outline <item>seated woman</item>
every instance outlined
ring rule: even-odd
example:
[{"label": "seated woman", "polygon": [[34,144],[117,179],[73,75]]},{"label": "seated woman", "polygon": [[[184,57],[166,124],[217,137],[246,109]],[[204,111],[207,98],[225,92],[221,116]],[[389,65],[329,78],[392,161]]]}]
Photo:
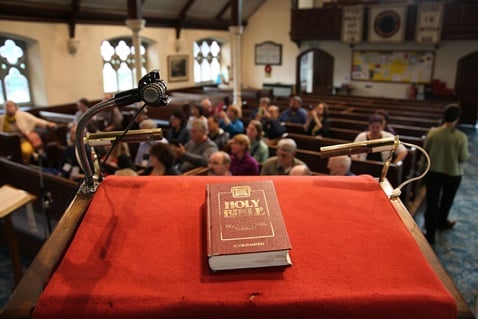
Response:
[{"label": "seated woman", "polygon": [[393,135],[397,135],[396,131],[394,129],[389,123],[389,115],[387,111],[383,109],[377,109],[374,113],[382,116],[384,120],[384,125],[383,123],[384,129],[384,131],[392,133]]},{"label": "seated woman", "polygon": [[241,111],[239,107],[235,105],[231,105],[227,108],[227,112],[221,111],[218,115],[220,119],[220,127],[225,131],[229,133],[230,137],[232,137],[236,135],[244,132],[244,125],[241,119],[240,119],[242,115]]},{"label": "seated woman", "polygon": [[150,163],[152,164],[138,175],[145,176],[152,176],[175,175],[181,175],[181,172],[174,166],[175,160],[175,156],[170,145],[163,143],[156,143],[151,146],[150,151]]},{"label": "seated woman", "polygon": [[231,149],[231,161],[230,170],[232,175],[259,175],[259,165],[257,161],[251,156],[249,152],[250,146],[250,142],[248,137],[244,134],[236,134],[232,139],[230,147]]},{"label": "seated woman", "polygon": [[188,130],[190,130],[192,126],[192,122],[195,118],[199,118],[203,120],[207,123],[207,118],[204,116],[202,106],[199,104],[188,104],[189,108],[189,116],[188,120],[187,125]]},{"label": "seated woman", "polygon": [[304,128],[305,132],[309,135],[315,136],[330,137],[330,125],[329,112],[328,107],[326,103],[319,102],[316,106],[312,105],[310,110],[308,111],[306,123],[304,124]]},{"label": "seated woman", "polygon": [[175,109],[170,118],[170,127],[167,133],[167,139],[170,143],[175,145],[180,144],[185,145],[190,139],[190,133],[187,127],[187,117],[185,113],[179,109]]},{"label": "seated woman", "polygon": [[255,158],[258,163],[264,162],[269,156],[269,150],[267,144],[263,140],[263,130],[261,122],[257,120],[251,120],[247,127],[246,132],[248,137],[250,141],[250,154]]},{"label": "seated woman", "polygon": [[112,147],[109,145],[104,147],[104,149],[100,151],[99,161],[102,170],[105,175],[113,175],[119,169],[130,168],[134,170],[137,169],[131,157],[131,154],[127,143],[121,143],[117,144],[109,156],[107,157],[109,150]]},{"label": "seated woman", "polygon": [[[167,139],[163,137],[161,140],[155,140],[143,141],[139,144],[134,161],[136,166],[139,168],[144,168],[150,165],[149,158],[149,152],[152,145],[156,143],[168,143]],[[144,119],[139,125],[139,129],[156,129],[157,125],[155,121],[151,119]]]},{"label": "seated woman", "polygon": [[[395,136],[388,132],[384,131],[384,120],[382,116],[377,114],[373,114],[369,120],[368,131],[365,131],[358,134],[354,141],[355,142],[361,142],[370,140],[386,138],[391,138]],[[363,160],[372,160],[384,162],[387,160],[390,155],[390,151],[382,151],[384,152],[371,153],[367,153],[353,154],[351,158],[355,158]],[[403,144],[399,144],[393,155],[394,155],[393,163],[398,163],[404,160],[408,153],[407,148]]]}]

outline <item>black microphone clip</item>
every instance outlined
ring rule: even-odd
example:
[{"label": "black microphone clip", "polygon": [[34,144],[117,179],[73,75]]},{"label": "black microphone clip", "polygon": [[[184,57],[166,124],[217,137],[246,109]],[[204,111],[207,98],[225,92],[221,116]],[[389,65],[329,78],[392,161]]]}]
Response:
[{"label": "black microphone clip", "polygon": [[154,70],[144,76],[138,83],[138,88],[142,99],[147,105],[154,106],[164,106],[168,104],[171,99],[166,95],[167,87],[164,81],[160,79],[160,75],[159,70]]},{"label": "black microphone clip", "polygon": [[159,70],[153,70],[140,79],[138,83],[138,88],[116,94],[113,100],[118,107],[125,106],[138,102],[143,101],[149,106],[166,106],[172,99],[166,95],[167,87],[163,79],[161,81]]}]

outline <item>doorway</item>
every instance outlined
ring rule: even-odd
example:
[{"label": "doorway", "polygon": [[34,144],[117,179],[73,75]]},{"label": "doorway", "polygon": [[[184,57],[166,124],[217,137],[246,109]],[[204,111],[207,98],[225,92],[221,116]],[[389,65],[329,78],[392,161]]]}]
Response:
[{"label": "doorway", "polygon": [[463,109],[463,113],[460,120],[460,123],[476,125],[477,118],[478,98],[478,91],[476,85],[478,82],[478,50],[465,56],[458,61],[456,78],[455,83],[455,90],[457,98],[458,98]]},{"label": "doorway", "polygon": [[314,48],[303,52],[297,57],[296,64],[297,68],[296,75],[296,90],[297,94],[332,94],[333,90],[334,57],[325,51]]}]

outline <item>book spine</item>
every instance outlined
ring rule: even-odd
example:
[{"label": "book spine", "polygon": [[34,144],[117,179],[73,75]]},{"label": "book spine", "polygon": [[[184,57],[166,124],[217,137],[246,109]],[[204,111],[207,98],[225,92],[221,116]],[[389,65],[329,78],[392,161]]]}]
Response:
[{"label": "book spine", "polygon": [[210,185],[206,185],[206,197],[207,195],[206,201],[207,205],[206,206],[206,226],[207,228],[206,232],[207,236],[206,241],[207,239],[207,252],[208,256],[211,256],[213,251],[212,242],[212,219],[211,221],[212,215],[211,217],[212,209],[211,187]]}]

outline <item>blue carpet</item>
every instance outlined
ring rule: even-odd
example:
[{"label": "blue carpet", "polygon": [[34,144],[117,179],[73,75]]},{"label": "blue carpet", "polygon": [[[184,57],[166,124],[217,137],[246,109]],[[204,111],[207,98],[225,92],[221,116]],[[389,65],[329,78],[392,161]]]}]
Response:
[{"label": "blue carpet", "polygon": [[[440,260],[468,304],[470,309],[474,310],[478,292],[478,200],[475,196],[478,188],[478,132],[471,128],[461,128],[468,136],[470,144],[469,148],[472,156],[470,160],[464,164],[465,175],[463,179],[449,217],[458,221],[452,230],[439,232],[434,248]],[[13,289],[13,277],[10,261],[6,249],[2,248],[0,252],[0,307],[5,305]],[[419,226],[423,226],[423,206],[414,217]],[[25,268],[29,266],[30,260],[21,260]]]},{"label": "blue carpet", "polygon": [[[454,281],[458,289],[471,309],[474,311],[478,293],[478,203],[476,192],[478,188],[478,133],[475,129],[460,127],[460,129],[466,133],[469,139],[469,148],[471,156],[470,160],[462,165],[465,173],[455,199],[449,218],[457,221],[455,227],[450,230],[438,232],[434,249],[444,267]],[[415,215],[416,223],[423,227],[424,222],[423,215],[424,206]]]},{"label": "blue carpet", "polygon": [[[9,255],[8,251],[5,247],[0,247],[0,307],[2,307],[7,303],[8,299],[13,291],[14,287],[14,280],[11,261]],[[22,258],[21,262],[25,272],[31,262],[30,260]]]}]

